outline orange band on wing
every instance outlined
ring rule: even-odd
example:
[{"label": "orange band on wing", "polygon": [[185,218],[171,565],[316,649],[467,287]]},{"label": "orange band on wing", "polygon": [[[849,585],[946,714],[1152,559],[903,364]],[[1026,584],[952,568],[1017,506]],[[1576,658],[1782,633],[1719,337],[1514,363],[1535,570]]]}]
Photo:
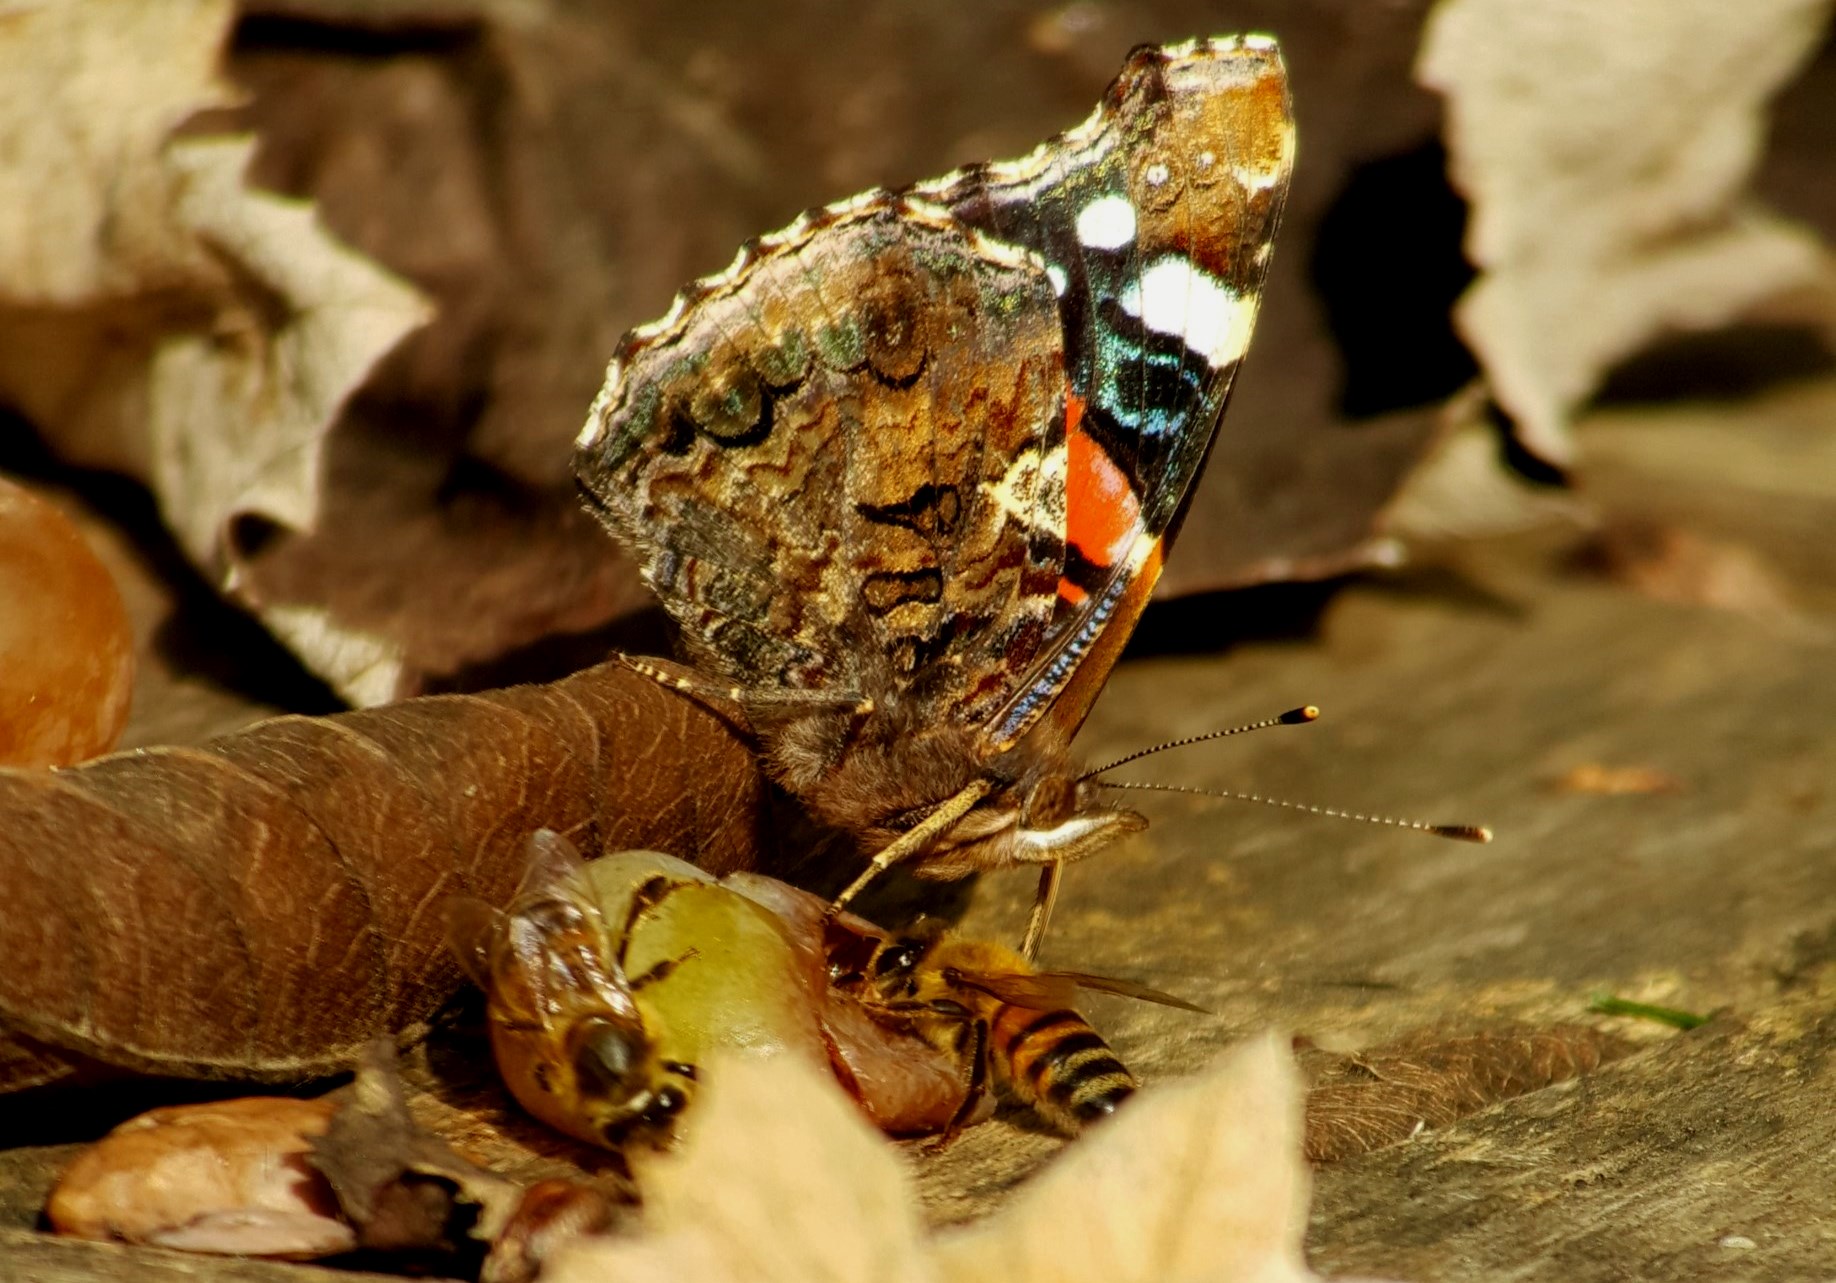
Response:
[{"label": "orange band on wing", "polygon": [[1081,428],[1084,402],[1074,394],[1068,394],[1066,418],[1067,465],[1066,482],[1066,538],[1090,562],[1100,567],[1117,565],[1130,548],[1140,528],[1140,505],[1128,480],[1096,440]]}]

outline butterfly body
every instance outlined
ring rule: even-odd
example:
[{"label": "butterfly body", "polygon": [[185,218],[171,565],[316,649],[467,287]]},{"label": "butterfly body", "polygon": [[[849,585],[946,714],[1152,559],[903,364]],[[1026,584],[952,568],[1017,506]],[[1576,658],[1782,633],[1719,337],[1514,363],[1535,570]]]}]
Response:
[{"label": "butterfly body", "polygon": [[662,320],[632,332],[620,347],[580,441],[576,468],[590,506],[629,550],[677,623],[694,676],[678,683],[728,708],[755,733],[766,768],[822,822],[930,877],[1075,859],[1144,824],[1080,779],[1068,747],[1153,588],[1248,342],[1293,156],[1285,74],[1272,42],[1251,36],[1136,51],[1089,121],[1017,161],[979,165],[898,191],[874,191],[813,213],[744,247],[728,270],[688,288]]}]

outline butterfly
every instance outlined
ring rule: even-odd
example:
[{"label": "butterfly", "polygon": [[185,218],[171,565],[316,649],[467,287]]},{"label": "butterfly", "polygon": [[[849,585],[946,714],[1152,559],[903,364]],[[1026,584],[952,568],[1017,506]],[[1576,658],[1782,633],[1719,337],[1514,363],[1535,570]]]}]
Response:
[{"label": "butterfly", "polygon": [[577,444],[576,472],[588,506],[631,554],[679,628],[688,665],[631,661],[750,728],[767,771],[821,823],[851,835],[871,861],[836,908],[894,863],[938,879],[1027,864],[1043,870],[1025,953],[1036,954],[1064,866],[1146,825],[1138,813],[1110,806],[1073,763],[1069,747],[1146,604],[1198,478],[1251,335],[1293,164],[1294,132],[1286,71],[1273,39],[1247,35],[1136,49],[1086,122],[1014,161],[981,163],[897,190],[876,190],[805,214],[783,230],[746,243],[728,269],[685,288],[663,318],[624,337]]}]

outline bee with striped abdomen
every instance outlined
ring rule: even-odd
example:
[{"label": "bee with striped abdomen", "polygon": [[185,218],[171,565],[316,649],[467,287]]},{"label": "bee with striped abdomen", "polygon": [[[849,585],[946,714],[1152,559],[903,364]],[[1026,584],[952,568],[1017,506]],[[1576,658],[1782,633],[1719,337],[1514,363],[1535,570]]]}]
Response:
[{"label": "bee with striped abdomen", "polygon": [[906,1030],[951,1053],[963,1066],[968,1079],[966,1095],[945,1136],[974,1118],[993,1081],[1057,1129],[1071,1135],[1112,1112],[1137,1086],[1134,1076],[1073,1005],[1080,989],[1104,992],[1196,1011],[1204,1010],[1173,995],[1130,982],[1076,972],[1034,970],[1018,953],[998,945],[941,934],[898,937],[871,936],[841,928],[830,931],[831,985],[857,998],[879,1022]]},{"label": "bee with striped abdomen", "polygon": [[1072,972],[1038,972],[1005,948],[949,936],[894,936],[853,915],[830,916],[826,900],[762,875],[738,872],[720,880],[674,857],[654,852],[618,852],[587,863],[560,835],[542,830],[529,840],[530,862],[521,886],[505,910],[459,896],[448,905],[449,943],[485,993],[493,1053],[506,1086],[528,1112],[566,1134],[615,1149],[635,1140],[665,1143],[697,1089],[699,1064],[712,1054],[791,1055],[830,1069],[876,1125],[896,1136],[950,1132],[973,1120],[987,1101],[991,1077],[1068,1133],[1109,1111],[1134,1088],[1134,1079],[1071,1005],[1080,987],[1189,1007],[1189,1003],[1141,986]]}]

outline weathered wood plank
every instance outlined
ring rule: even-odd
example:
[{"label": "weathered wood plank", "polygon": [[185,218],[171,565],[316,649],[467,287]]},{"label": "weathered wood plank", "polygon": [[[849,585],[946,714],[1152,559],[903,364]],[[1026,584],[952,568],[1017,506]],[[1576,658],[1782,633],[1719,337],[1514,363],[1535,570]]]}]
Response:
[{"label": "weathered wood plank", "polygon": [[1717,1279],[1727,1283],[1827,1276],[1836,1260],[1836,1109],[1836,970],[1825,970],[1820,983],[1744,1020],[1731,1016],[1584,1079],[1509,1102],[1459,1125],[1319,1173],[1310,1243],[1313,1265],[1325,1274],[1436,1280],[1671,1280]]}]

